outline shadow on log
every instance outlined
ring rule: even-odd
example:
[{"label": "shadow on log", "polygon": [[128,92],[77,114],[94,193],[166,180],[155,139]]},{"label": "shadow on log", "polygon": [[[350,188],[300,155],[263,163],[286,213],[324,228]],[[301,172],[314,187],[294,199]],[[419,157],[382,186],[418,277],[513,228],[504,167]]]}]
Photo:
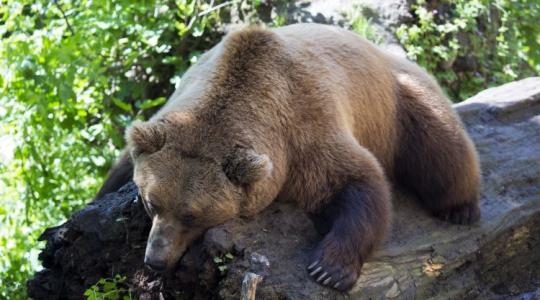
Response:
[{"label": "shadow on log", "polygon": [[[355,299],[400,298],[425,298],[466,299],[520,295],[519,299],[540,297],[540,77],[523,80],[485,91],[470,99],[455,106],[477,146],[481,159],[484,181],[482,196],[482,221],[474,226],[450,225],[433,218],[406,195],[396,192],[394,199],[394,221],[392,234],[381,250],[365,264],[362,275],[349,297]],[[257,299],[337,299],[346,297],[316,284],[306,274],[307,253],[319,238],[306,214],[286,203],[275,203],[255,218],[234,220],[210,230],[192,246],[172,273],[160,277],[143,266],[143,255],[150,224],[141,204],[136,201],[137,188],[131,182],[116,193],[110,194],[73,215],[65,224],[45,230],[41,238],[48,243],[40,256],[44,269],[28,282],[28,294],[35,299],[80,299],[86,289],[100,279],[120,274],[127,277],[125,284],[137,299],[204,299],[213,298],[240,299],[243,279],[248,272],[263,278],[256,286]]]}]

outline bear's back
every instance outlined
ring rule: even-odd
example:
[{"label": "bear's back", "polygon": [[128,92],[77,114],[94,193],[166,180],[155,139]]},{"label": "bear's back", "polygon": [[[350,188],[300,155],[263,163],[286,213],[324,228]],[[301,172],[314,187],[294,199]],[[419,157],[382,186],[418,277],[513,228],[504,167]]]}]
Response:
[{"label": "bear's back", "polygon": [[350,31],[332,26],[316,24],[296,24],[273,30],[283,39],[287,49],[296,61],[307,67],[312,78],[316,83],[319,90],[328,91],[321,96],[311,95],[311,101],[323,102],[327,109],[333,111],[334,119],[326,120],[330,122],[337,121],[339,131],[344,129],[352,134],[361,145],[369,149],[387,169],[391,167],[395,149],[397,130],[396,116],[397,110],[397,87],[393,73],[391,57],[365,39]]},{"label": "bear's back", "polygon": [[[332,26],[312,24],[297,24],[271,30],[279,53],[292,63],[288,71],[302,70],[298,81],[290,84],[304,91],[295,95],[293,99],[282,99],[289,102],[286,107],[294,112],[284,112],[290,116],[303,116],[292,120],[299,132],[289,131],[293,137],[300,132],[305,135],[312,135],[302,140],[325,140],[329,134],[341,134],[346,131],[377,157],[385,167],[390,167],[396,142],[396,84],[388,56],[368,41],[349,31]],[[223,61],[234,47],[235,38],[243,34],[247,37],[257,39],[257,30],[262,35],[268,36],[268,30],[260,29],[245,29],[226,36],[219,44],[203,55],[197,63],[190,68],[182,78],[181,84],[166,105],[152,118],[157,118],[170,111],[188,110],[199,107],[209,93],[220,82],[215,79]],[[261,49],[260,60],[276,59]],[[253,99],[237,99],[232,101],[261,101]],[[268,60],[267,65],[274,63]],[[228,113],[236,113],[232,110]]]}]

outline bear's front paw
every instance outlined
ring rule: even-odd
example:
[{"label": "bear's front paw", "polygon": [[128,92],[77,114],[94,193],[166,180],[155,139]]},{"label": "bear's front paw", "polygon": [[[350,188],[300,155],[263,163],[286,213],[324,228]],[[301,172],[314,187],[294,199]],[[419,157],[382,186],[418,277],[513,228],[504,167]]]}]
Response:
[{"label": "bear's front paw", "polygon": [[330,251],[325,252],[323,248],[314,252],[312,263],[308,267],[308,273],[315,281],[324,286],[330,287],[343,292],[350,290],[352,288],[359,276],[362,263],[356,258],[350,257],[358,254],[349,253],[343,254]]}]

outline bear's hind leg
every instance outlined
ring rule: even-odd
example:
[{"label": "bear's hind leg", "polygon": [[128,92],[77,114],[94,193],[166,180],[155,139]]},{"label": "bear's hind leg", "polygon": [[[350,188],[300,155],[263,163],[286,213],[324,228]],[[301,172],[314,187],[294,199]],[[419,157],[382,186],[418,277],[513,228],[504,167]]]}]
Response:
[{"label": "bear's hind leg", "polygon": [[480,218],[479,199],[480,177],[480,170],[475,148],[446,99],[437,88],[426,86],[421,86],[415,81],[411,82],[406,76],[400,79],[402,97],[399,104],[403,107],[400,113],[402,130],[399,143],[400,148],[396,157],[395,170],[395,176],[398,182],[416,194],[419,199],[438,217],[449,222],[460,224],[469,224],[475,222]]}]

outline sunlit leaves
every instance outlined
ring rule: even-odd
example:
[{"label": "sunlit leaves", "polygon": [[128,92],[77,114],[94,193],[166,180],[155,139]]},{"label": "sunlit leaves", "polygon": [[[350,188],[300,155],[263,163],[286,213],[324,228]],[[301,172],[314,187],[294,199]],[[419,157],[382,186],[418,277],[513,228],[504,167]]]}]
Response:
[{"label": "sunlit leaves", "polygon": [[533,0],[498,0],[494,1],[472,0],[443,1],[437,5],[443,11],[437,11],[430,2],[422,0],[413,5],[413,11],[416,17],[411,24],[402,24],[395,32],[407,52],[408,56],[433,73],[454,100],[462,100],[483,89],[519,78],[540,74],[540,27],[534,25],[540,17],[540,2]]}]

